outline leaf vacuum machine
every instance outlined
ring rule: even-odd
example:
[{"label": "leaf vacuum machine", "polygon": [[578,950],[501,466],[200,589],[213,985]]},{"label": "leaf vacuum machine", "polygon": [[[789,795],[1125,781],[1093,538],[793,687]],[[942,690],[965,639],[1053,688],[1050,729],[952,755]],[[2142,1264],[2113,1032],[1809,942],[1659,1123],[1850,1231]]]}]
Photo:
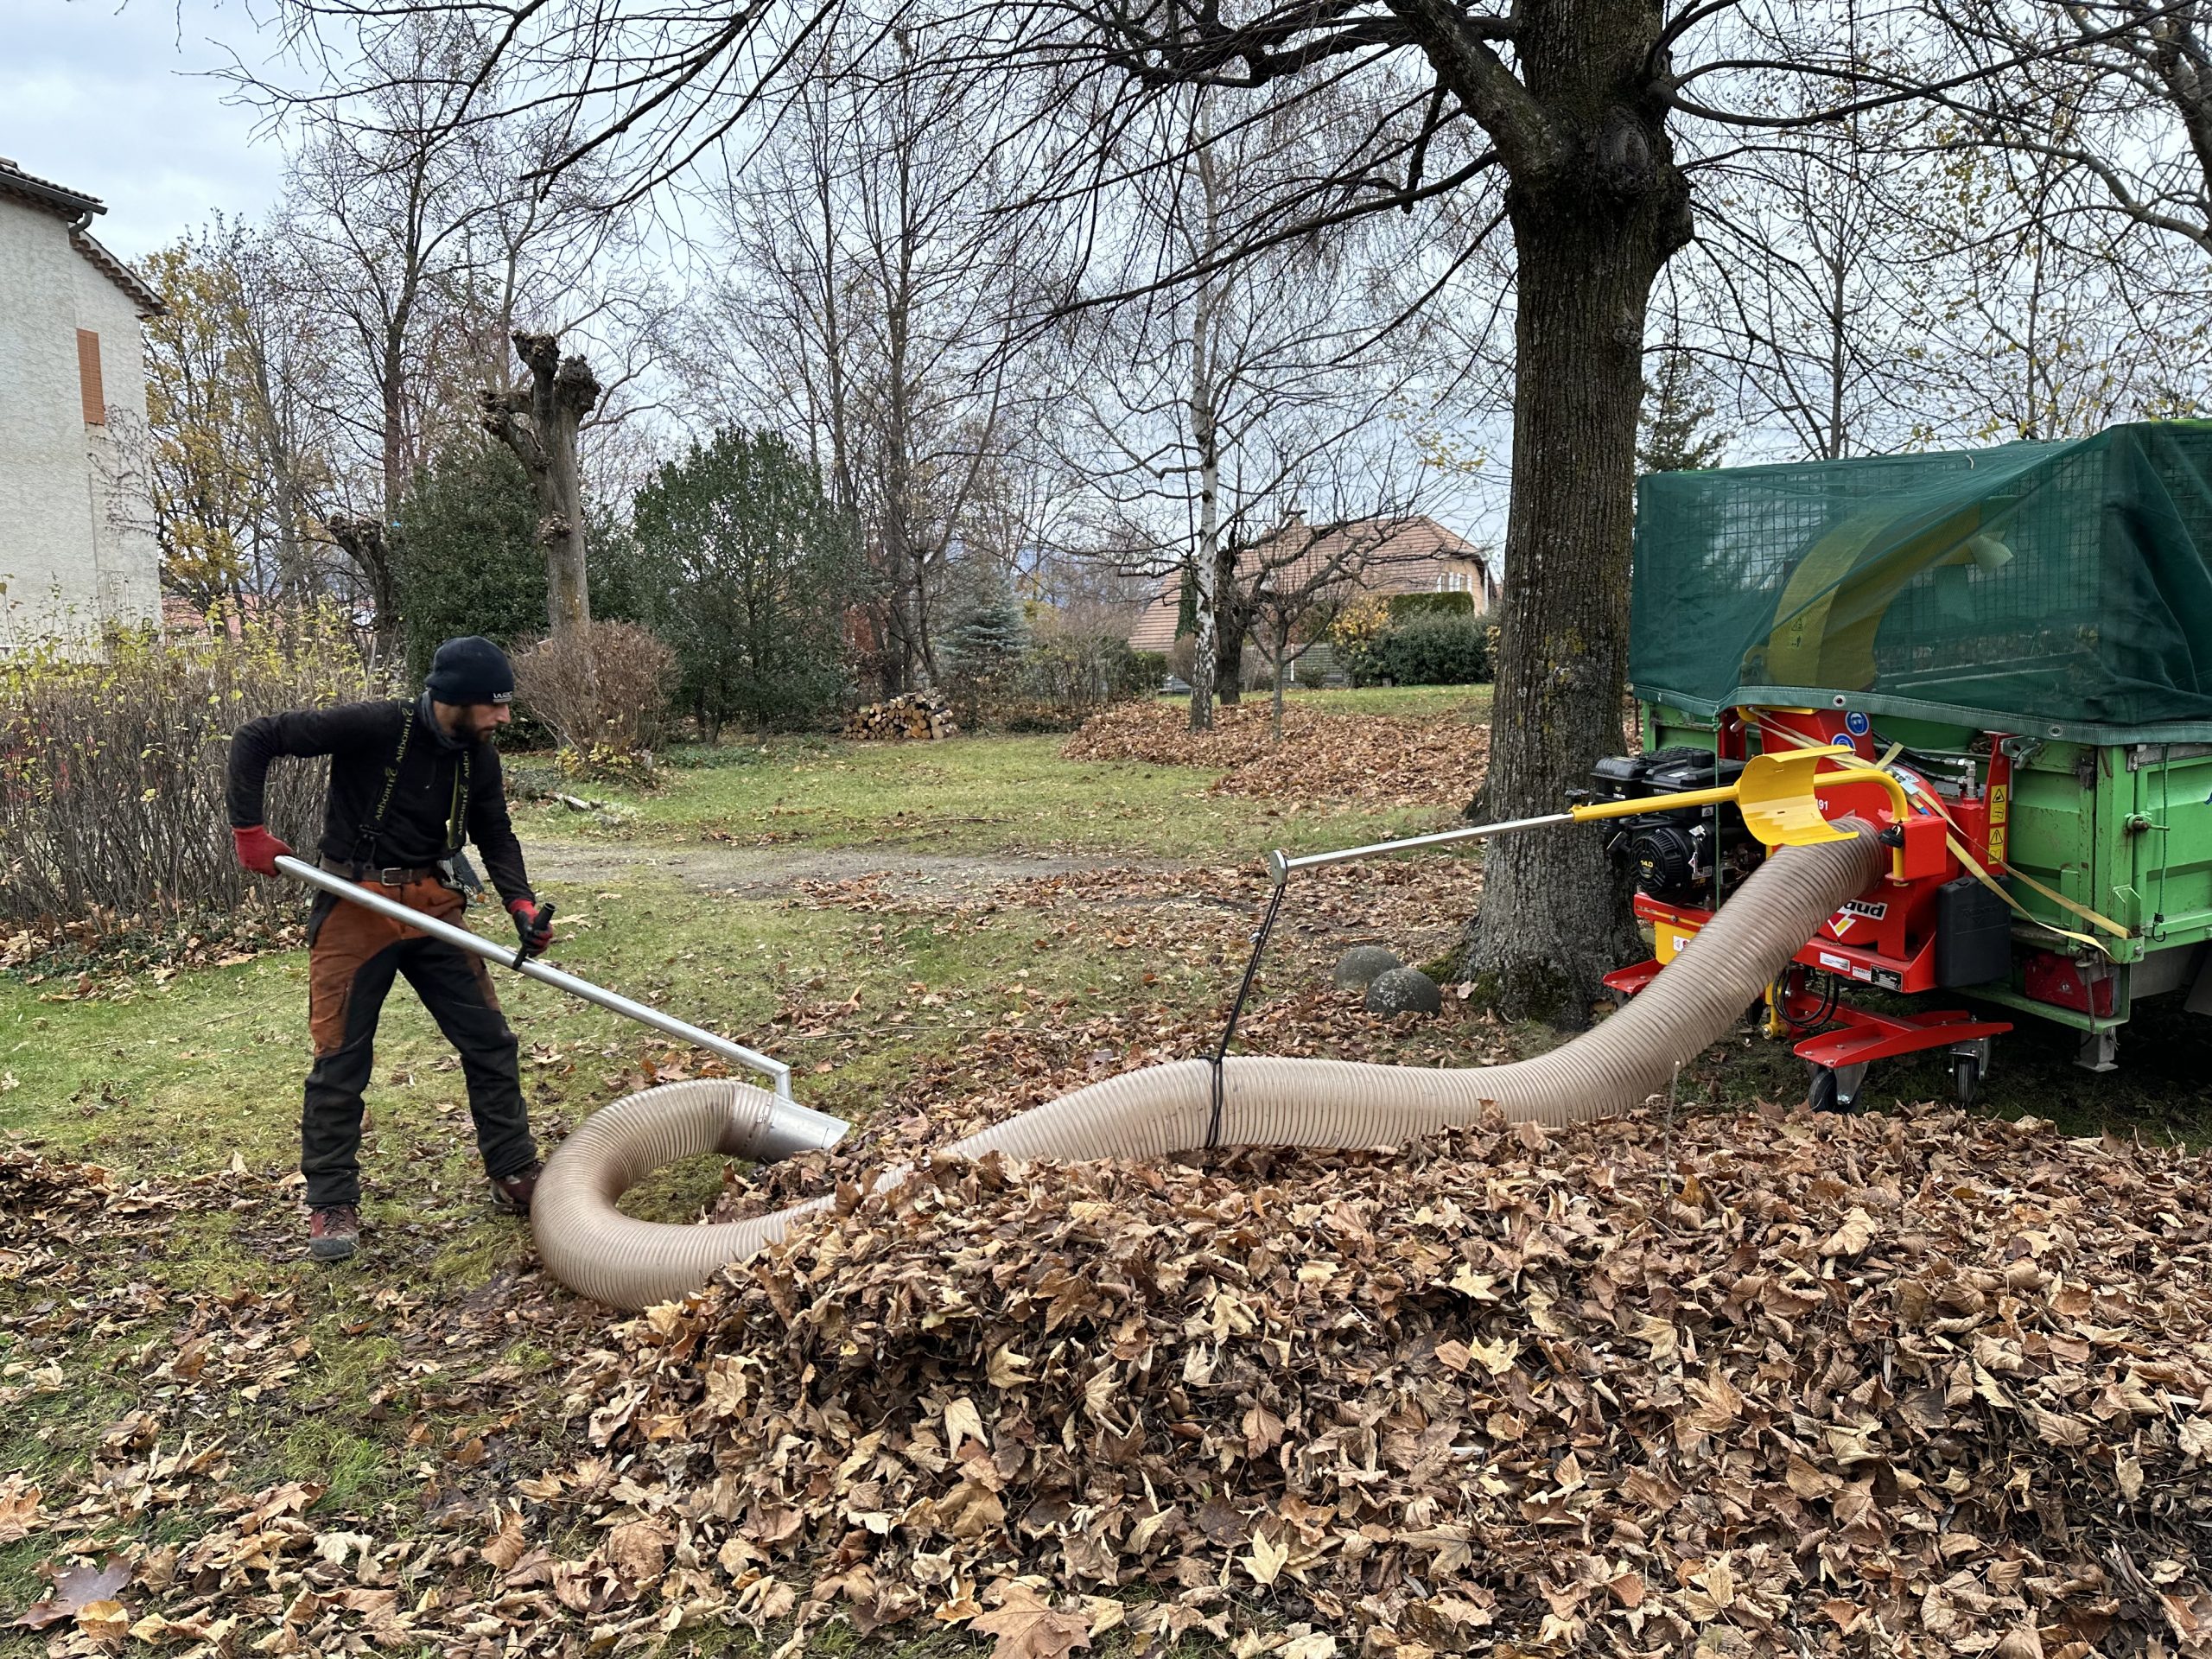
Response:
[{"label": "leaf vacuum machine", "polygon": [[1933,1050],[1948,1054],[1959,1097],[1971,1101],[1999,1038],[2025,1015],[2076,1032],[2080,1065],[2109,1071],[2138,1000],[2166,995],[2212,1014],[2212,422],[2123,424],[2087,439],[1959,452],[1651,474],[1638,487],[1629,660],[1643,751],[1600,761],[1582,798],[1608,804],[1608,842],[1629,866],[1654,955],[1608,977],[1616,992],[1633,996],[1713,918],[1770,853],[1729,802],[1618,817],[1626,802],[1725,786],[1759,755],[1819,753],[1814,785],[1824,817],[1875,823],[1888,855],[1881,877],[1829,917],[1767,992],[1765,1023],[1809,1064],[1814,1104],[1848,1106],[1874,1062]]}]

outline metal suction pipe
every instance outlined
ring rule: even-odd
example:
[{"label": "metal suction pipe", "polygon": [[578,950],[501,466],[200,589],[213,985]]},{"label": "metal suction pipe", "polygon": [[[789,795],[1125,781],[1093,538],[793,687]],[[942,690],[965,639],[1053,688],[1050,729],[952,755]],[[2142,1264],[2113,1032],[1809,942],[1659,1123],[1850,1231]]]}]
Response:
[{"label": "metal suction pipe", "polygon": [[772,1124],[762,1124],[758,1139],[779,1150],[752,1154],[764,1159],[836,1145],[850,1126],[843,1121],[799,1105],[791,1097],[791,1069],[786,1064],[543,963],[522,957],[518,948],[502,947],[461,926],[416,911],[365,886],[342,878],[293,856],[279,856],[274,862],[283,873],[479,957],[511,968],[521,975],[705,1050],[771,1079],[777,1106]]},{"label": "metal suction pipe", "polygon": [[1499,822],[1293,857],[1280,849],[1270,852],[1266,860],[1274,885],[1281,887],[1294,872],[1372,857],[1456,843],[1535,828],[1571,823],[1577,821],[1571,810],[1531,817]]}]

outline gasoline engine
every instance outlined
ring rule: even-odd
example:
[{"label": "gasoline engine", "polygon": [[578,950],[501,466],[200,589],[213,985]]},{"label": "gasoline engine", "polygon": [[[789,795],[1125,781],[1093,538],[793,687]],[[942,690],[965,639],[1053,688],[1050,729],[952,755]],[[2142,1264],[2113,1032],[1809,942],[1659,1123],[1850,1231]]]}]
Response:
[{"label": "gasoline engine", "polygon": [[[1613,821],[1605,844],[1609,853],[1632,870],[1638,891],[1673,903],[1710,905],[1757,868],[1765,853],[1733,803],[1721,803],[1707,809],[1664,810]],[[1604,801],[1625,801],[1707,789],[1737,783],[1745,763],[1686,747],[1602,759],[1593,771],[1593,787],[1580,798]]]}]

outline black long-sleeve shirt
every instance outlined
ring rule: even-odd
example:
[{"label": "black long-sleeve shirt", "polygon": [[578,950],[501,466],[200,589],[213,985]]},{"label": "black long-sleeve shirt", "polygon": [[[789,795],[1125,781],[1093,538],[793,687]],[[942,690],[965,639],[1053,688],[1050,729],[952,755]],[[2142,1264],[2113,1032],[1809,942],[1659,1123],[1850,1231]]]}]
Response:
[{"label": "black long-sleeve shirt", "polygon": [[[283,713],[251,721],[234,733],[229,753],[226,801],[232,826],[241,829],[264,823],[265,773],[273,757],[329,755],[331,762],[320,852],[332,861],[366,867],[429,867],[458,849],[457,825],[474,842],[503,902],[534,898],[505,804],[500,760],[488,738],[459,744],[430,726],[427,711],[416,706],[384,822],[372,849],[362,851],[361,833],[373,817],[411,708],[397,701],[376,701]],[[465,799],[461,795],[464,757],[467,762]]]}]

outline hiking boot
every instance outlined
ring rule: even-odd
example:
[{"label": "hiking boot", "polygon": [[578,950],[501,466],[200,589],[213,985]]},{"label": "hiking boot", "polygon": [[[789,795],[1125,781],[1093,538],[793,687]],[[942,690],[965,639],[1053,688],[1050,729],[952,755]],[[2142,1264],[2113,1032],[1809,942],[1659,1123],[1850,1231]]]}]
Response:
[{"label": "hiking boot", "polygon": [[528,1216],[543,1166],[539,1161],[534,1160],[523,1169],[509,1176],[491,1178],[489,1182],[494,1207],[505,1212],[517,1216]]},{"label": "hiking boot", "polygon": [[351,1257],[358,1249],[359,1236],[359,1210],[352,1205],[315,1207],[310,1213],[308,1252],[313,1258],[322,1261],[337,1261]]}]

